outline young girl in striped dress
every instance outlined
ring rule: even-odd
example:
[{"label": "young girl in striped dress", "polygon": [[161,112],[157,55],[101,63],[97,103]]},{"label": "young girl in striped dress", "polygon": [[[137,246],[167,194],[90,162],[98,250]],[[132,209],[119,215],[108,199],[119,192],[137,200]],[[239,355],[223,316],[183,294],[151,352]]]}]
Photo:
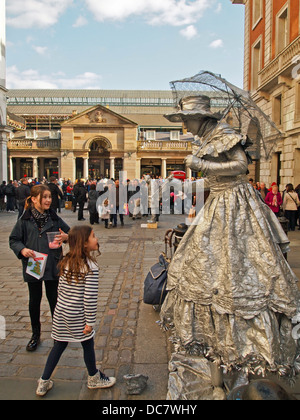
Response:
[{"label": "young girl in striped dress", "polygon": [[43,375],[38,381],[38,386],[36,392],[37,396],[43,396],[53,387],[53,383],[50,378],[62,354],[66,348],[69,342],[80,342],[83,348],[84,355],[84,359],[88,372],[88,389],[108,388],[114,385],[117,380],[113,377],[108,377],[101,372],[96,367],[96,363],[94,347],[94,336],[95,332],[93,328],[96,321],[98,290],[98,281],[99,273],[96,261],[92,254],[94,250],[99,252],[99,244],[94,232],[90,226],[84,225],[73,227],[69,233],[69,252],[63,259],[60,264],[60,275],[58,293],[58,299],[53,318],[52,337],[55,341],[47,361]]}]

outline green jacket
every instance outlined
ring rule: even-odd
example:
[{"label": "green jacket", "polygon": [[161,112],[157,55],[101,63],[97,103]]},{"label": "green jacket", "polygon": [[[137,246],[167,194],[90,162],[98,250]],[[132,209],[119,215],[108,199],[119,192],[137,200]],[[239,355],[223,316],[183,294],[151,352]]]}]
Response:
[{"label": "green jacket", "polygon": [[[54,249],[49,249],[47,236],[47,232],[58,232],[60,227],[65,233],[69,232],[70,228],[53,210],[49,209],[50,216],[47,223],[40,232],[33,218],[29,208],[18,220],[9,237],[9,243],[10,247],[18,258],[22,260],[24,282],[38,282],[42,280],[58,280],[59,275],[57,266],[59,261],[62,257],[62,248]],[[21,252],[25,247],[41,253],[47,254],[48,256],[45,272],[42,279],[38,280],[26,273],[28,259],[22,256]]]}]

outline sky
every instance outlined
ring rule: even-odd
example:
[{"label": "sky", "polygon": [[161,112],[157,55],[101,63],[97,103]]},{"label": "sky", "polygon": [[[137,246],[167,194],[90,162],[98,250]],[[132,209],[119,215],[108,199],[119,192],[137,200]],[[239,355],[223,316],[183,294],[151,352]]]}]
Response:
[{"label": "sky", "polygon": [[102,89],[125,90],[170,90],[170,81],[192,76],[203,70],[207,70],[220,74],[236,86],[243,87],[244,15],[244,5],[232,5],[231,0],[6,0],[6,55],[7,77],[6,85],[8,89]]}]

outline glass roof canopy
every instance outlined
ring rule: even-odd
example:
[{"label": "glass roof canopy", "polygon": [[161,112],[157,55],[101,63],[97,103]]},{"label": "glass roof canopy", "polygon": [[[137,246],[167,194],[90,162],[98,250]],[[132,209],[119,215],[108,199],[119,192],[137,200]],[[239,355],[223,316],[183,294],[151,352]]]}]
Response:
[{"label": "glass roof canopy", "polygon": [[174,99],[171,91],[108,91],[78,90],[74,91],[54,90],[10,90],[8,93],[7,105],[13,106],[14,105],[79,105],[83,106],[85,105],[92,106],[96,105],[111,106],[160,106],[174,107]]}]

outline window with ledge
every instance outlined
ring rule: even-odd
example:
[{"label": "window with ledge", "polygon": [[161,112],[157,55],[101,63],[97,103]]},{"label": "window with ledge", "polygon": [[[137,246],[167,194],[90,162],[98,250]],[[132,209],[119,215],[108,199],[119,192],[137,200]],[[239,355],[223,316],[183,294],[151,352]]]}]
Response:
[{"label": "window with ledge", "polygon": [[289,11],[287,6],[285,9],[280,11],[278,15],[277,14],[276,29],[277,53],[278,54],[289,45]]},{"label": "window with ledge", "polygon": [[263,1],[261,0],[253,0],[253,7],[252,11],[253,21],[253,28],[255,27],[262,18],[263,16]]},{"label": "window with ledge", "polygon": [[171,131],[170,134],[170,140],[173,141],[179,141],[180,139],[180,132],[178,131]]},{"label": "window with ledge", "polygon": [[156,140],[156,134],[155,130],[147,130],[146,133],[146,140],[149,141]]},{"label": "window with ledge", "polygon": [[300,121],[300,83],[299,81],[296,85],[296,92],[295,109],[295,121]]},{"label": "window with ledge", "polygon": [[273,104],[273,119],[274,123],[278,126],[281,126],[282,124],[282,96],[281,94],[274,97]]},{"label": "window with ledge", "polygon": [[262,68],[262,42],[260,38],[253,46],[252,49],[252,87],[251,85],[252,90],[256,90],[258,87],[259,81],[258,74]]}]

